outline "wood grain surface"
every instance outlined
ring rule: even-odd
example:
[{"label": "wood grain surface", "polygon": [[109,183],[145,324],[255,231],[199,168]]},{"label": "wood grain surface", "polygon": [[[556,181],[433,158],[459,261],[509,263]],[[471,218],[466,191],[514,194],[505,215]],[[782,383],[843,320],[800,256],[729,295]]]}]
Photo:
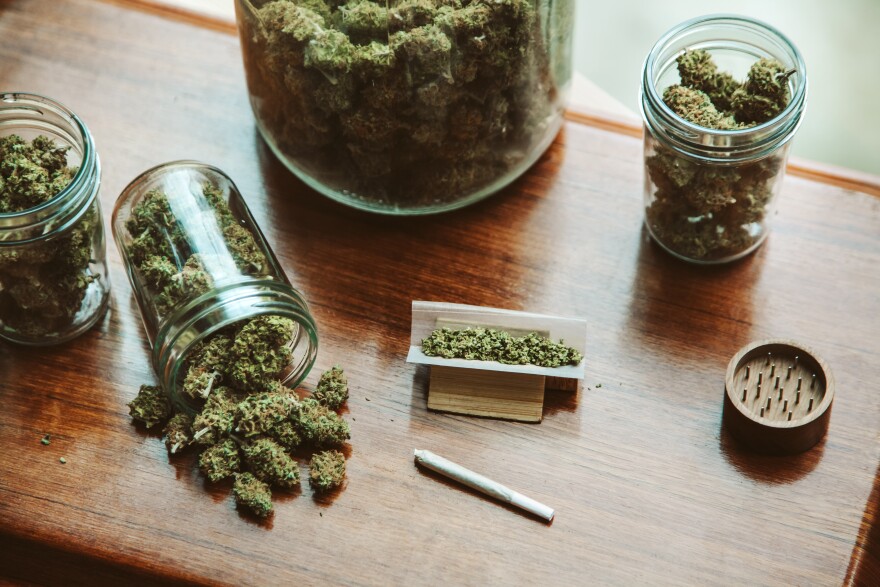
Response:
[{"label": "wood grain surface", "polygon": [[[147,167],[178,158],[197,158],[221,167],[236,181],[288,274],[310,302],[322,340],[316,368],[344,364],[353,388],[347,415],[352,425],[346,486],[328,499],[316,499],[308,487],[278,499],[274,519],[262,525],[235,512],[228,485],[208,486],[195,470],[192,454],[170,459],[158,437],[131,424],[125,406],[142,382],[153,381],[145,338],[117,252],[110,242],[113,289],[111,310],[97,327],[75,341],[49,350],[0,346],[0,576],[17,582],[78,584],[187,582],[229,584],[598,584],[877,585],[880,581],[880,469],[880,198],[800,177],[787,177],[775,228],[758,253],[727,267],[703,268],[677,262],[651,244],[642,228],[642,142],[633,136],[572,120],[532,171],[496,197],[456,213],[417,219],[380,218],[343,208],[310,191],[274,159],[257,135],[247,99],[237,38],[227,33],[91,0],[1,0],[0,5],[0,82],[3,90],[42,92],[68,105],[90,125],[102,158],[104,219],[124,185]],[[549,392],[542,424],[522,424],[429,412],[426,408],[427,370],[405,363],[412,299],[447,301],[584,317],[589,321],[586,382],[578,394]],[[819,352],[832,369],[838,387],[827,437],[810,451],[793,457],[758,456],[742,450],[721,426],[725,368],[731,356],[750,340],[773,337],[799,340]],[[558,516],[549,526],[415,468],[412,449],[427,448],[555,508]]]}]

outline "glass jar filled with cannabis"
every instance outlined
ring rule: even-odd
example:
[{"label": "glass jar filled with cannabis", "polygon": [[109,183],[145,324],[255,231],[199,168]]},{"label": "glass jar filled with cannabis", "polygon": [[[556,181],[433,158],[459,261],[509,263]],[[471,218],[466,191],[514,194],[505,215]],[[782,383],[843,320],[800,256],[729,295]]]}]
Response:
[{"label": "glass jar filled with cannabis", "polygon": [[558,134],[571,78],[571,49],[574,0],[235,0],[249,94],[258,127],[269,146],[294,174],[319,192],[354,207],[387,214],[424,214],[459,208],[486,197],[513,181],[537,160]]},{"label": "glass jar filled with cannabis", "polygon": [[22,93],[0,93],[0,338],[25,345],[48,345],[70,340],[94,325],[106,310],[110,296],[101,208],[98,196],[100,183],[100,162],[89,130],[79,117],[62,105],[46,97]]},{"label": "glass jar filled with cannabis", "polygon": [[258,387],[285,384],[294,387],[304,379],[314,363],[318,345],[317,329],[303,296],[291,285],[232,181],[219,169],[194,161],[179,161],[161,165],[139,175],[120,195],[113,213],[114,236],[121,253],[153,352],[152,360],[161,385],[179,411],[192,414],[221,386],[253,392],[271,390]]},{"label": "glass jar filled with cannabis", "polygon": [[800,52],[781,32],[766,24],[745,17],[722,15],[692,19],[672,29],[657,42],[645,61],[641,87],[641,107],[644,125],[646,227],[656,242],[677,257],[697,263],[723,263],[743,257],[760,246],[767,235],[783,179],[790,142],[800,124],[807,103],[807,74]]}]

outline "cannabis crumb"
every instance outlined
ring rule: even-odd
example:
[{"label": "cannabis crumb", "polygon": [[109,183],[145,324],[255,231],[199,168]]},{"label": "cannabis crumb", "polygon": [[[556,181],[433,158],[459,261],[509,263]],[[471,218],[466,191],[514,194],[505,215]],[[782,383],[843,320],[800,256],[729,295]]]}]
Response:
[{"label": "cannabis crumb", "polygon": [[66,458],[64,457],[60,457],[59,462],[62,464],[66,464],[67,462]]},{"label": "cannabis crumb", "polygon": [[45,434],[42,438],[40,442],[44,445],[50,445],[51,442],[49,434]]},{"label": "cannabis crumb", "polygon": [[600,382],[598,385],[597,383],[595,387],[598,389],[598,388],[602,388],[603,385]]},{"label": "cannabis crumb", "polygon": [[[341,367],[336,366],[321,375],[319,387],[328,393],[303,399],[293,390],[285,387],[279,382],[285,365],[273,358],[288,351],[287,338],[277,330],[277,317],[259,317],[207,340],[190,354],[187,373],[214,368],[218,378],[229,385],[214,385],[205,399],[196,393],[200,406],[193,415],[176,412],[160,387],[144,385],[131,406],[133,419],[151,427],[164,423],[163,437],[169,454],[176,454],[194,446],[199,451],[198,468],[209,482],[216,483],[229,478],[234,479],[233,494],[238,507],[263,518],[272,514],[272,489],[290,491],[300,484],[299,465],[292,452],[311,454],[315,473],[310,473],[310,481],[318,491],[338,485],[345,470],[344,458],[341,452],[327,449],[342,446],[350,437],[350,425],[326,403],[341,407],[347,396],[348,382]],[[230,343],[218,344],[218,336],[227,337]],[[280,328],[286,332],[288,324]]]},{"label": "cannabis crumb", "polygon": [[504,364],[519,365],[533,365],[550,368],[571,365],[578,365],[584,357],[580,352],[561,341],[557,343],[534,332],[518,337],[497,329],[477,327],[461,329],[441,328],[435,330],[421,342],[422,351],[425,355],[450,359],[455,358],[470,360],[497,361]]}]

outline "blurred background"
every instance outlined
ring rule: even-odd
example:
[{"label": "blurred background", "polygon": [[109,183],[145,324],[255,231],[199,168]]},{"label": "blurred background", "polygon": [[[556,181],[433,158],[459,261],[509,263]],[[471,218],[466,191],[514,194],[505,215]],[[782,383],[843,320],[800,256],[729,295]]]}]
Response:
[{"label": "blurred background", "polygon": [[[638,94],[642,63],[656,40],[669,29],[683,21],[701,15],[723,12],[741,14],[762,20],[778,28],[799,48],[807,65],[809,85],[808,106],[802,125],[793,142],[793,155],[880,175],[880,0],[699,0],[614,0],[609,2],[577,1],[574,49],[574,69],[633,114],[638,115]],[[595,106],[614,109],[614,105],[597,100]]]}]

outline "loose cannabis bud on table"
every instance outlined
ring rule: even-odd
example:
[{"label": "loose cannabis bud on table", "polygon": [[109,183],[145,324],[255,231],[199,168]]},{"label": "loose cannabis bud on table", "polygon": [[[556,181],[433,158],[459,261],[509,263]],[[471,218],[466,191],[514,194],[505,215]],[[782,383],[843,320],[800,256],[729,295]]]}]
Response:
[{"label": "loose cannabis bud on table", "polygon": [[186,447],[192,442],[192,431],[193,421],[192,417],[187,414],[181,413],[177,413],[169,420],[164,429],[165,443],[169,453],[174,454]]},{"label": "loose cannabis bud on table", "polygon": [[258,479],[250,473],[245,472],[236,475],[233,487],[233,492],[236,504],[250,511],[261,518],[266,518],[273,512],[273,508],[271,498],[272,494],[268,485]]},{"label": "loose cannabis bud on table", "polygon": [[333,410],[337,410],[349,398],[348,381],[343,371],[339,366],[335,366],[329,370],[323,373],[320,378],[313,396],[318,402]]},{"label": "loose cannabis bud on table", "polygon": [[202,452],[199,458],[199,467],[202,473],[212,482],[216,482],[233,475],[239,471],[241,462],[239,451],[239,447],[235,440],[228,438],[209,447]]},{"label": "loose cannabis bud on table", "polygon": [[[165,444],[172,455],[192,445],[200,447],[199,468],[209,481],[216,482],[236,475],[235,494],[237,503],[262,517],[271,514],[271,487],[289,491],[300,483],[299,465],[290,452],[307,446],[309,454],[324,447],[340,447],[350,436],[349,424],[325,403],[331,397],[339,406],[347,397],[348,387],[346,375],[338,366],[322,374],[317,387],[324,392],[322,401],[312,397],[301,400],[295,392],[281,383],[284,365],[277,365],[261,374],[258,385],[252,386],[245,380],[235,384],[231,374],[237,371],[237,360],[250,364],[261,356],[274,357],[289,344],[290,325],[279,326],[279,317],[261,316],[213,335],[189,353],[186,381],[196,366],[215,374],[218,380],[233,383],[214,385],[205,400],[200,393],[192,396],[202,402],[194,416],[181,413],[172,414],[172,408],[160,387],[144,385],[136,399],[131,402],[132,417],[152,426],[168,421],[164,428]],[[323,482],[311,481],[316,490],[331,486],[330,475],[344,476],[344,460],[341,453],[329,451],[320,459]],[[234,341],[246,340],[256,353],[243,353],[235,348]]]},{"label": "loose cannabis bud on table", "polygon": [[128,404],[131,418],[141,422],[148,428],[161,424],[169,418],[172,412],[170,403],[162,388],[158,386],[142,385],[137,396]]},{"label": "loose cannabis bud on table", "polygon": [[244,459],[250,471],[259,479],[272,486],[276,486],[285,489],[291,489],[299,484],[299,471],[297,462],[287,454],[283,448],[271,439],[262,438],[242,446]]},{"label": "loose cannabis bud on table", "polygon": [[[91,271],[93,234],[99,222],[92,208],[68,230],[56,238],[24,245],[0,247],[0,324],[29,336],[38,337],[62,331],[72,323],[83,304],[89,285],[99,277]],[[49,138],[40,135],[29,142],[16,135],[0,137],[0,215],[23,212],[49,202],[70,184],[78,169],[67,166],[67,147],[59,146]]]},{"label": "loose cannabis bud on table", "polygon": [[345,460],[343,454],[337,451],[325,451],[313,455],[309,466],[310,484],[319,492],[326,492],[338,486],[343,482],[345,475]]},{"label": "loose cannabis bud on table", "polygon": [[[722,259],[746,250],[761,238],[763,232],[759,227],[764,220],[784,158],[784,151],[758,161],[734,165],[702,164],[678,154],[649,137],[653,153],[646,158],[646,168],[654,189],[652,201],[646,211],[647,224],[657,239],[673,251],[691,259],[702,260]],[[790,99],[788,79],[793,73],[776,60],[762,59],[753,64],[745,81],[740,84],[729,73],[719,72],[710,54],[704,50],[687,50],[676,59],[682,84],[667,87],[662,99],[678,116],[696,125],[715,130],[743,130],[771,120],[784,110]]]},{"label": "loose cannabis bud on table", "polygon": [[194,417],[193,426],[194,431],[193,438],[194,442],[203,445],[213,445],[230,434],[234,426],[237,407],[235,394],[227,388],[219,388],[210,395],[199,413]]},{"label": "loose cannabis bud on table", "polygon": [[561,87],[570,78],[567,50],[574,2],[549,3],[526,0],[404,0],[392,3],[363,0],[279,0],[258,3],[255,15],[244,14],[240,26],[248,84],[257,121],[273,143],[299,169],[336,190],[379,206],[407,208],[431,206],[455,200],[486,186],[521,164],[554,128],[552,122],[561,107]]},{"label": "loose cannabis bud on table", "polygon": [[298,428],[304,441],[317,447],[340,446],[350,438],[350,428],[348,423],[336,413],[326,406],[321,404],[313,398],[307,398],[300,403],[299,415],[297,420]]},{"label": "loose cannabis bud on table", "polygon": [[522,365],[530,364],[545,367],[556,367],[579,364],[584,357],[579,351],[560,342],[556,343],[545,337],[532,333],[519,337],[515,337],[504,331],[482,327],[476,328],[457,329],[443,328],[434,330],[430,336],[422,340],[422,351],[428,356],[474,360],[497,361],[505,364]]}]

